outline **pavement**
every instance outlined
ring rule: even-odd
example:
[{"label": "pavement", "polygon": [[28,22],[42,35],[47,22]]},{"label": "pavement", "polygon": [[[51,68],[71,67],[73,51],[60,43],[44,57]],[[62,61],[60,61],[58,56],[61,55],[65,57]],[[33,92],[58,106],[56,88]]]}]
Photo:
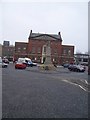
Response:
[{"label": "pavement", "polygon": [[52,74],[51,75],[50,77],[55,79],[59,79],[58,80],[62,78],[62,81],[72,84],[77,85],[82,89],[85,91],[90,92],[89,87],[90,89],[89,85],[90,87],[90,84],[88,80],[88,76],[87,69],[86,70],[84,73],[72,72],[67,69],[68,68],[64,68],[61,66],[57,66],[59,67],[54,70],[49,70],[51,71],[45,70],[47,71],[43,70],[38,70],[38,66],[37,68],[33,67],[34,68],[29,67],[25,70],[29,71],[45,74],[50,74],[48,75]]},{"label": "pavement", "polygon": [[[82,82],[83,84],[87,84],[88,80],[88,77],[87,72],[83,73],[71,72],[67,69],[65,69],[61,67],[53,71],[46,71],[38,70],[38,67],[31,67],[27,68],[24,70],[17,70],[14,68],[14,64],[9,64],[8,68],[3,69],[2,72],[2,117],[5,118],[88,118],[88,95],[89,91],[86,89],[87,87],[83,89],[79,86],[80,84],[83,88]],[[79,81],[77,86],[77,81]]]}]

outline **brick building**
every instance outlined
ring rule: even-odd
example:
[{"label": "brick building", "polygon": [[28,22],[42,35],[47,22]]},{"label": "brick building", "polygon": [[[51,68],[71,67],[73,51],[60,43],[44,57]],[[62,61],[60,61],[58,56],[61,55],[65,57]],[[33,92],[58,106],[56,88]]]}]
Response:
[{"label": "brick building", "polygon": [[64,63],[70,63],[74,62],[74,46],[66,45],[62,45],[62,50],[61,57],[61,61],[62,65]]},{"label": "brick building", "polygon": [[3,46],[10,46],[10,41],[3,41]]},{"label": "brick building", "polygon": [[[28,42],[27,43],[21,42],[15,42],[15,59],[18,59],[20,57],[28,57],[32,59],[32,61],[40,63],[43,63],[43,60],[45,56],[45,46],[48,40],[49,42],[50,40],[51,54],[51,58],[52,62],[58,64],[62,64],[68,62],[72,62],[74,58],[74,46],[72,46],[62,45],[62,40],[60,32],[57,34],[46,34],[36,33],[32,33],[32,29],[31,31],[28,39]],[[44,53],[43,51],[44,48]]]},{"label": "brick building", "polygon": [[28,50],[27,52],[28,47],[28,43],[24,42],[15,42],[15,52],[14,57],[16,61],[19,57],[27,57]]},{"label": "brick building", "polygon": [[15,46],[11,45],[10,45],[9,41],[4,41],[2,47],[2,58],[5,57],[7,57],[11,62],[13,59],[13,58],[15,50]]}]

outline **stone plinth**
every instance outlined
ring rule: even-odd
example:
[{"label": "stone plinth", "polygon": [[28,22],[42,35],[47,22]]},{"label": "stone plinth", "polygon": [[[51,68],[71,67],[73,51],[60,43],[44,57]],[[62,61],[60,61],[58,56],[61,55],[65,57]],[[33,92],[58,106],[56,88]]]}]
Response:
[{"label": "stone plinth", "polygon": [[41,70],[55,70],[55,68],[53,64],[47,64],[49,65],[42,64],[44,65],[40,65],[37,67]]},{"label": "stone plinth", "polygon": [[51,61],[51,54],[50,41],[47,41],[46,48],[45,60],[44,64],[40,65],[39,68],[39,69],[44,70],[54,70],[55,68]]}]

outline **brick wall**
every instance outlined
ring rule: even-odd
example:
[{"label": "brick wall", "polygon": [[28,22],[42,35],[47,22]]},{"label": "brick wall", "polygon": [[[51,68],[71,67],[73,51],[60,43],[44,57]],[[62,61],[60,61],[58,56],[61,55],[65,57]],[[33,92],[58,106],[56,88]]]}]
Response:
[{"label": "brick wall", "polygon": [[55,35],[51,34],[53,35],[44,34],[32,33],[32,30],[28,39],[28,43],[20,42],[15,42],[15,56],[17,60],[20,57],[27,57],[31,59],[32,59],[32,61],[40,63],[42,62],[42,57],[43,59],[42,52],[43,46],[46,45],[47,40],[51,41],[50,42],[51,52],[51,58],[52,62],[58,64],[62,64],[66,62],[70,62],[69,63],[73,61],[74,57],[74,46],[66,45],[62,45],[62,39],[60,33],[57,35]]},{"label": "brick wall", "polygon": [[[34,60],[36,59],[36,62],[40,61],[41,63],[42,51],[43,45],[47,44],[46,43],[46,41],[44,40],[30,40],[28,46],[28,57]],[[56,40],[53,41],[52,39],[51,44],[51,56],[52,62],[60,63],[60,59],[59,59],[61,55],[61,44],[63,44],[59,41],[54,41]]]},{"label": "brick wall", "polygon": [[66,45],[62,45],[62,54],[61,61],[62,65],[64,63],[72,63],[74,60],[74,46]]},{"label": "brick wall", "polygon": [[2,46],[2,57],[7,56],[8,60],[9,58],[13,58],[14,53],[15,51],[15,47],[13,46]]},{"label": "brick wall", "polygon": [[20,57],[27,57],[27,47],[28,43],[24,42],[15,42],[15,50],[14,59],[16,60]]}]

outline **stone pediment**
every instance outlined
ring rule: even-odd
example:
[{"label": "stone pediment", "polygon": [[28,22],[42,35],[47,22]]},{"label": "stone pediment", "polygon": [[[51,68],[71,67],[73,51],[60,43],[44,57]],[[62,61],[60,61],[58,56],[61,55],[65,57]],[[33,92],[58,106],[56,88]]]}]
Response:
[{"label": "stone pediment", "polygon": [[34,39],[38,40],[36,39],[41,40],[61,40],[62,42],[62,40],[59,35],[53,35],[45,34],[41,34],[37,33],[36,35],[36,33],[32,33],[29,39]]}]

